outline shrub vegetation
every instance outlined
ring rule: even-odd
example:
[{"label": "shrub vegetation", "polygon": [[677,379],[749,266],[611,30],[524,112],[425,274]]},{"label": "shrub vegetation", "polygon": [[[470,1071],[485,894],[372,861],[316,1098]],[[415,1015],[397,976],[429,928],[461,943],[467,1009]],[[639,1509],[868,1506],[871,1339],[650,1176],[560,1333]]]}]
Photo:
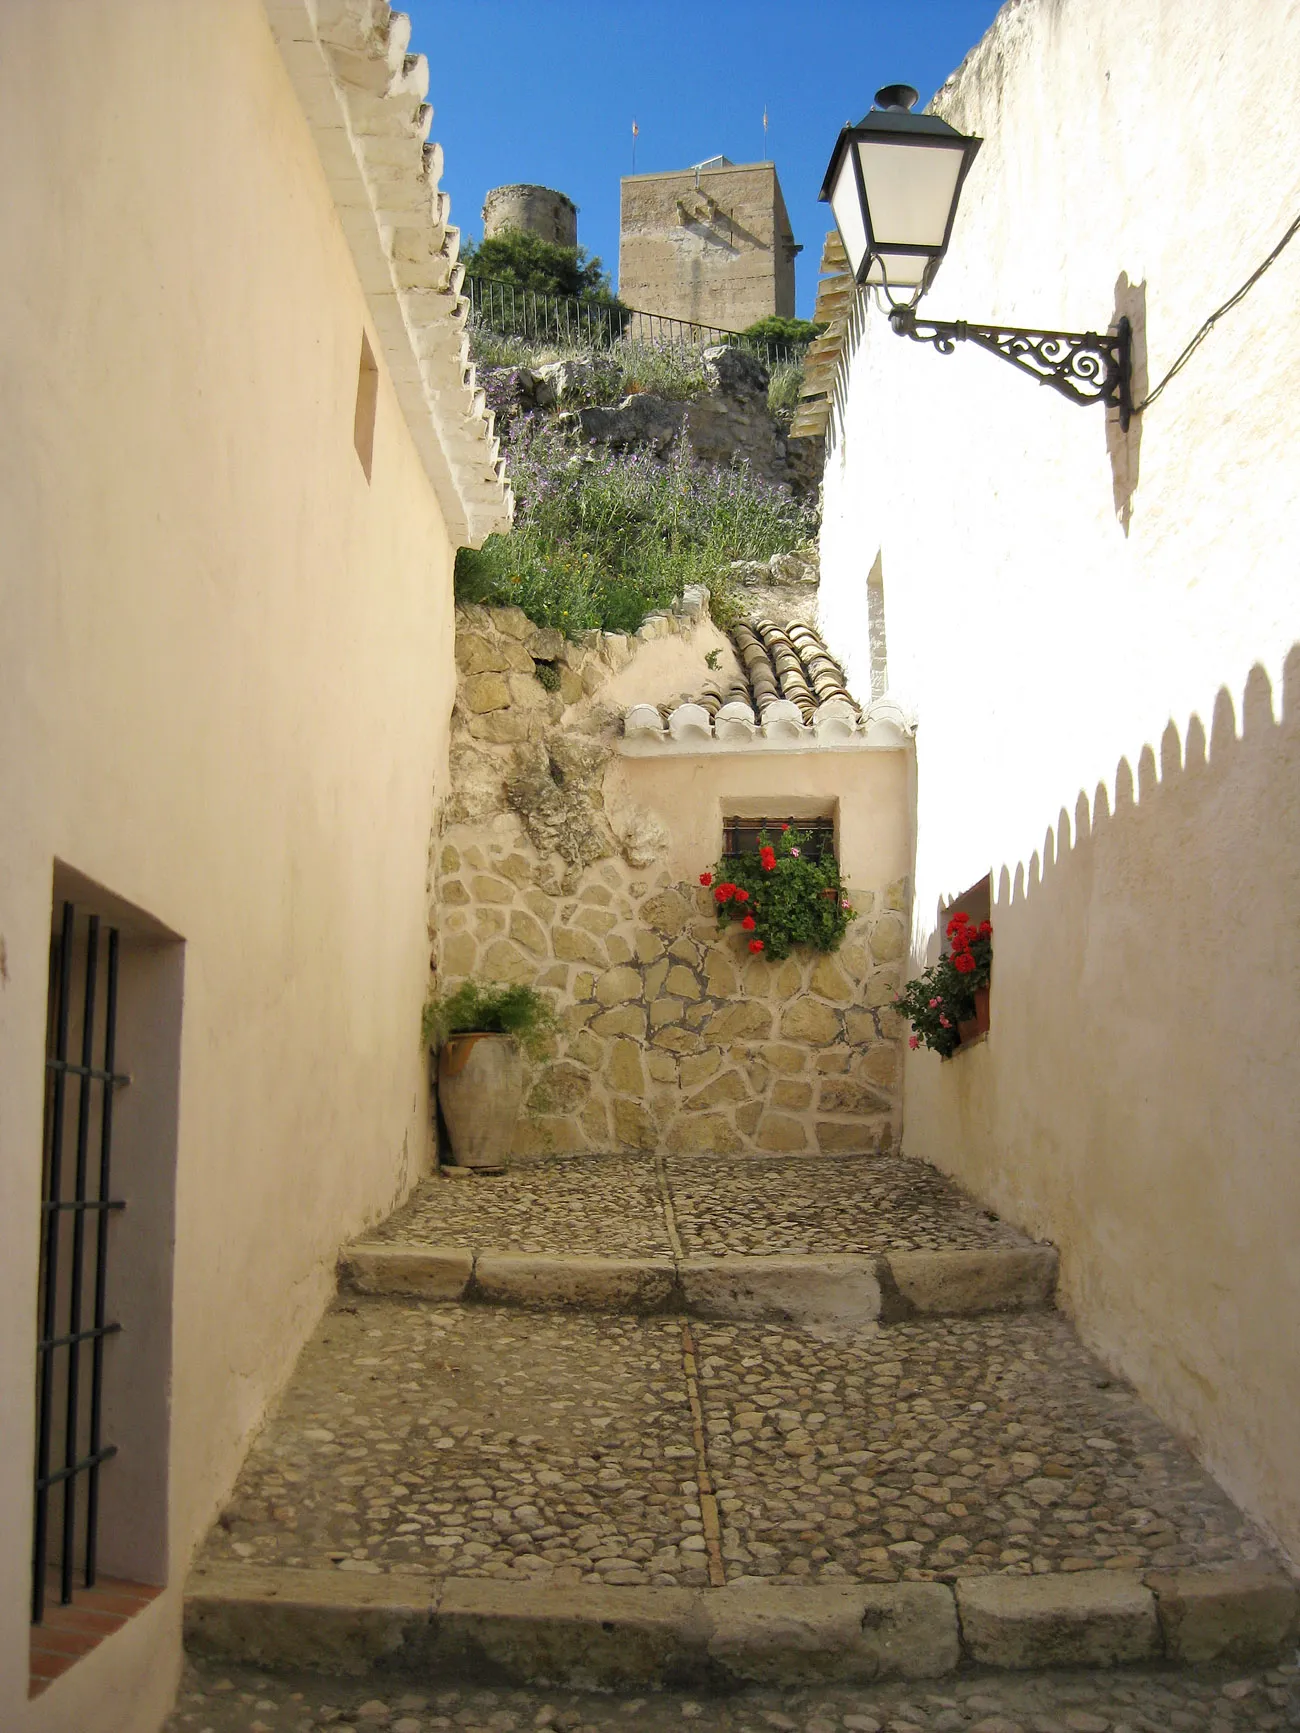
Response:
[{"label": "shrub vegetation", "polygon": [[422,1033],[426,1045],[442,1044],[449,1036],[466,1033],[496,1033],[513,1035],[524,1049],[534,1056],[543,1050],[556,1021],[552,1006],[544,996],[527,985],[503,985],[467,979],[449,994],[432,996],[423,1010]]},{"label": "shrub vegetation", "polygon": [[794,318],[771,315],[754,322],[741,333],[742,338],[748,342],[760,344],[771,343],[794,345],[806,344],[827,329],[825,324]]},{"label": "shrub vegetation", "polygon": [[816,530],[816,507],[754,476],[745,465],[724,469],[698,463],[679,447],[664,462],[643,451],[621,454],[575,447],[539,420],[528,418],[513,439],[510,468],[518,509],[512,533],[490,536],[480,551],[462,550],[456,564],[456,596],[462,601],[519,606],[533,621],[574,635],[586,629],[634,632],[649,612],[670,606],[691,583],[708,585],[717,622],[728,623],[725,569],[734,560],[763,560],[804,543]]},{"label": "shrub vegetation", "polygon": [[565,247],[511,227],[478,242],[462,242],[460,257],[468,274],[546,295],[612,306],[619,305],[600,257],[588,255],[583,247]]},{"label": "shrub vegetation", "polygon": [[825,952],[838,949],[855,914],[833,853],[814,854],[811,833],[786,825],[771,834],[761,832],[759,852],[723,859],[712,873],[701,874],[701,883],[711,888],[720,928],[737,924],[750,952],[784,960],[796,944]]}]

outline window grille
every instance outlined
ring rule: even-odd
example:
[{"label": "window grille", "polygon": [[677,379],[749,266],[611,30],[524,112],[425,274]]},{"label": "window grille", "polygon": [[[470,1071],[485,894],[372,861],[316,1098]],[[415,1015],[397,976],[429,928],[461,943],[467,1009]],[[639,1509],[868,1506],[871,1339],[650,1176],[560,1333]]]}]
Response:
[{"label": "window grille", "polygon": [[830,819],[756,819],[724,817],[723,859],[758,853],[761,833],[766,832],[769,839],[786,824],[806,834],[807,840],[803,847],[806,856],[812,860],[834,855],[834,821]]},{"label": "window grille", "polygon": [[[130,1080],[115,1071],[119,934],[91,914],[82,929],[73,903],[64,901],[59,932],[52,942],[48,1012],[37,1367],[37,1424],[31,1620],[38,1625],[56,1585],[61,1605],[72,1602],[75,1577],[88,1589],[96,1580],[101,1468],[117,1451],[102,1436],[105,1341],[121,1328],[107,1319],[107,1268],[110,1216],[125,1203],[110,1196],[114,1089]],[[74,982],[74,954],[79,933],[85,931],[84,982]],[[80,1030],[73,1034],[74,1001],[81,997]],[[96,1063],[96,1024],[102,1013],[100,1063]]]}]

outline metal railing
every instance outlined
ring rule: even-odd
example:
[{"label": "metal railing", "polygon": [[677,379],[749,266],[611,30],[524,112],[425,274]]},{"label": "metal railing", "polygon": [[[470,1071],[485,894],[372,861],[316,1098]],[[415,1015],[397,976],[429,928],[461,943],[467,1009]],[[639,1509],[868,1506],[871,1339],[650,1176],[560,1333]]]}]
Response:
[{"label": "metal railing", "polygon": [[717,345],[738,346],[754,354],[768,366],[802,362],[808,345],[752,340],[735,331],[626,308],[620,304],[547,295],[507,283],[466,275],[461,289],[471,305],[471,323],[503,337],[516,337],[528,343],[610,350],[619,345],[633,345],[662,352],[674,351],[684,355]]}]

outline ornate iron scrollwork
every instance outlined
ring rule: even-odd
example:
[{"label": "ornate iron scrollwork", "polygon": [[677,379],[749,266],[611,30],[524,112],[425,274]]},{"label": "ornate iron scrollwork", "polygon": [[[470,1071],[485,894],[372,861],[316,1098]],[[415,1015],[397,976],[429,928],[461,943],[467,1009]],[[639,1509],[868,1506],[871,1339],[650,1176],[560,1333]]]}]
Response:
[{"label": "ornate iron scrollwork", "polygon": [[1132,412],[1131,379],[1131,327],[1127,318],[1120,319],[1116,331],[1102,335],[971,324],[964,321],[932,321],[918,318],[913,308],[894,308],[889,317],[895,333],[932,346],[941,354],[952,354],[958,342],[970,341],[1005,360],[1078,405],[1100,402],[1119,411],[1120,426],[1127,431]]}]

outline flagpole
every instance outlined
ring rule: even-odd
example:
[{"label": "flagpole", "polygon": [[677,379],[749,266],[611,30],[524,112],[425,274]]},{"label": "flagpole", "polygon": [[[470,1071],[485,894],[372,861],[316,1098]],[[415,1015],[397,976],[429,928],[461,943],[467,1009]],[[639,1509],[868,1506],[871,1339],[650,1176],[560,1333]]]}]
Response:
[{"label": "flagpole", "polygon": [[639,134],[639,127],[634,117],[632,124],[632,165],[631,172],[635,177],[636,169],[636,155],[637,141]]}]

